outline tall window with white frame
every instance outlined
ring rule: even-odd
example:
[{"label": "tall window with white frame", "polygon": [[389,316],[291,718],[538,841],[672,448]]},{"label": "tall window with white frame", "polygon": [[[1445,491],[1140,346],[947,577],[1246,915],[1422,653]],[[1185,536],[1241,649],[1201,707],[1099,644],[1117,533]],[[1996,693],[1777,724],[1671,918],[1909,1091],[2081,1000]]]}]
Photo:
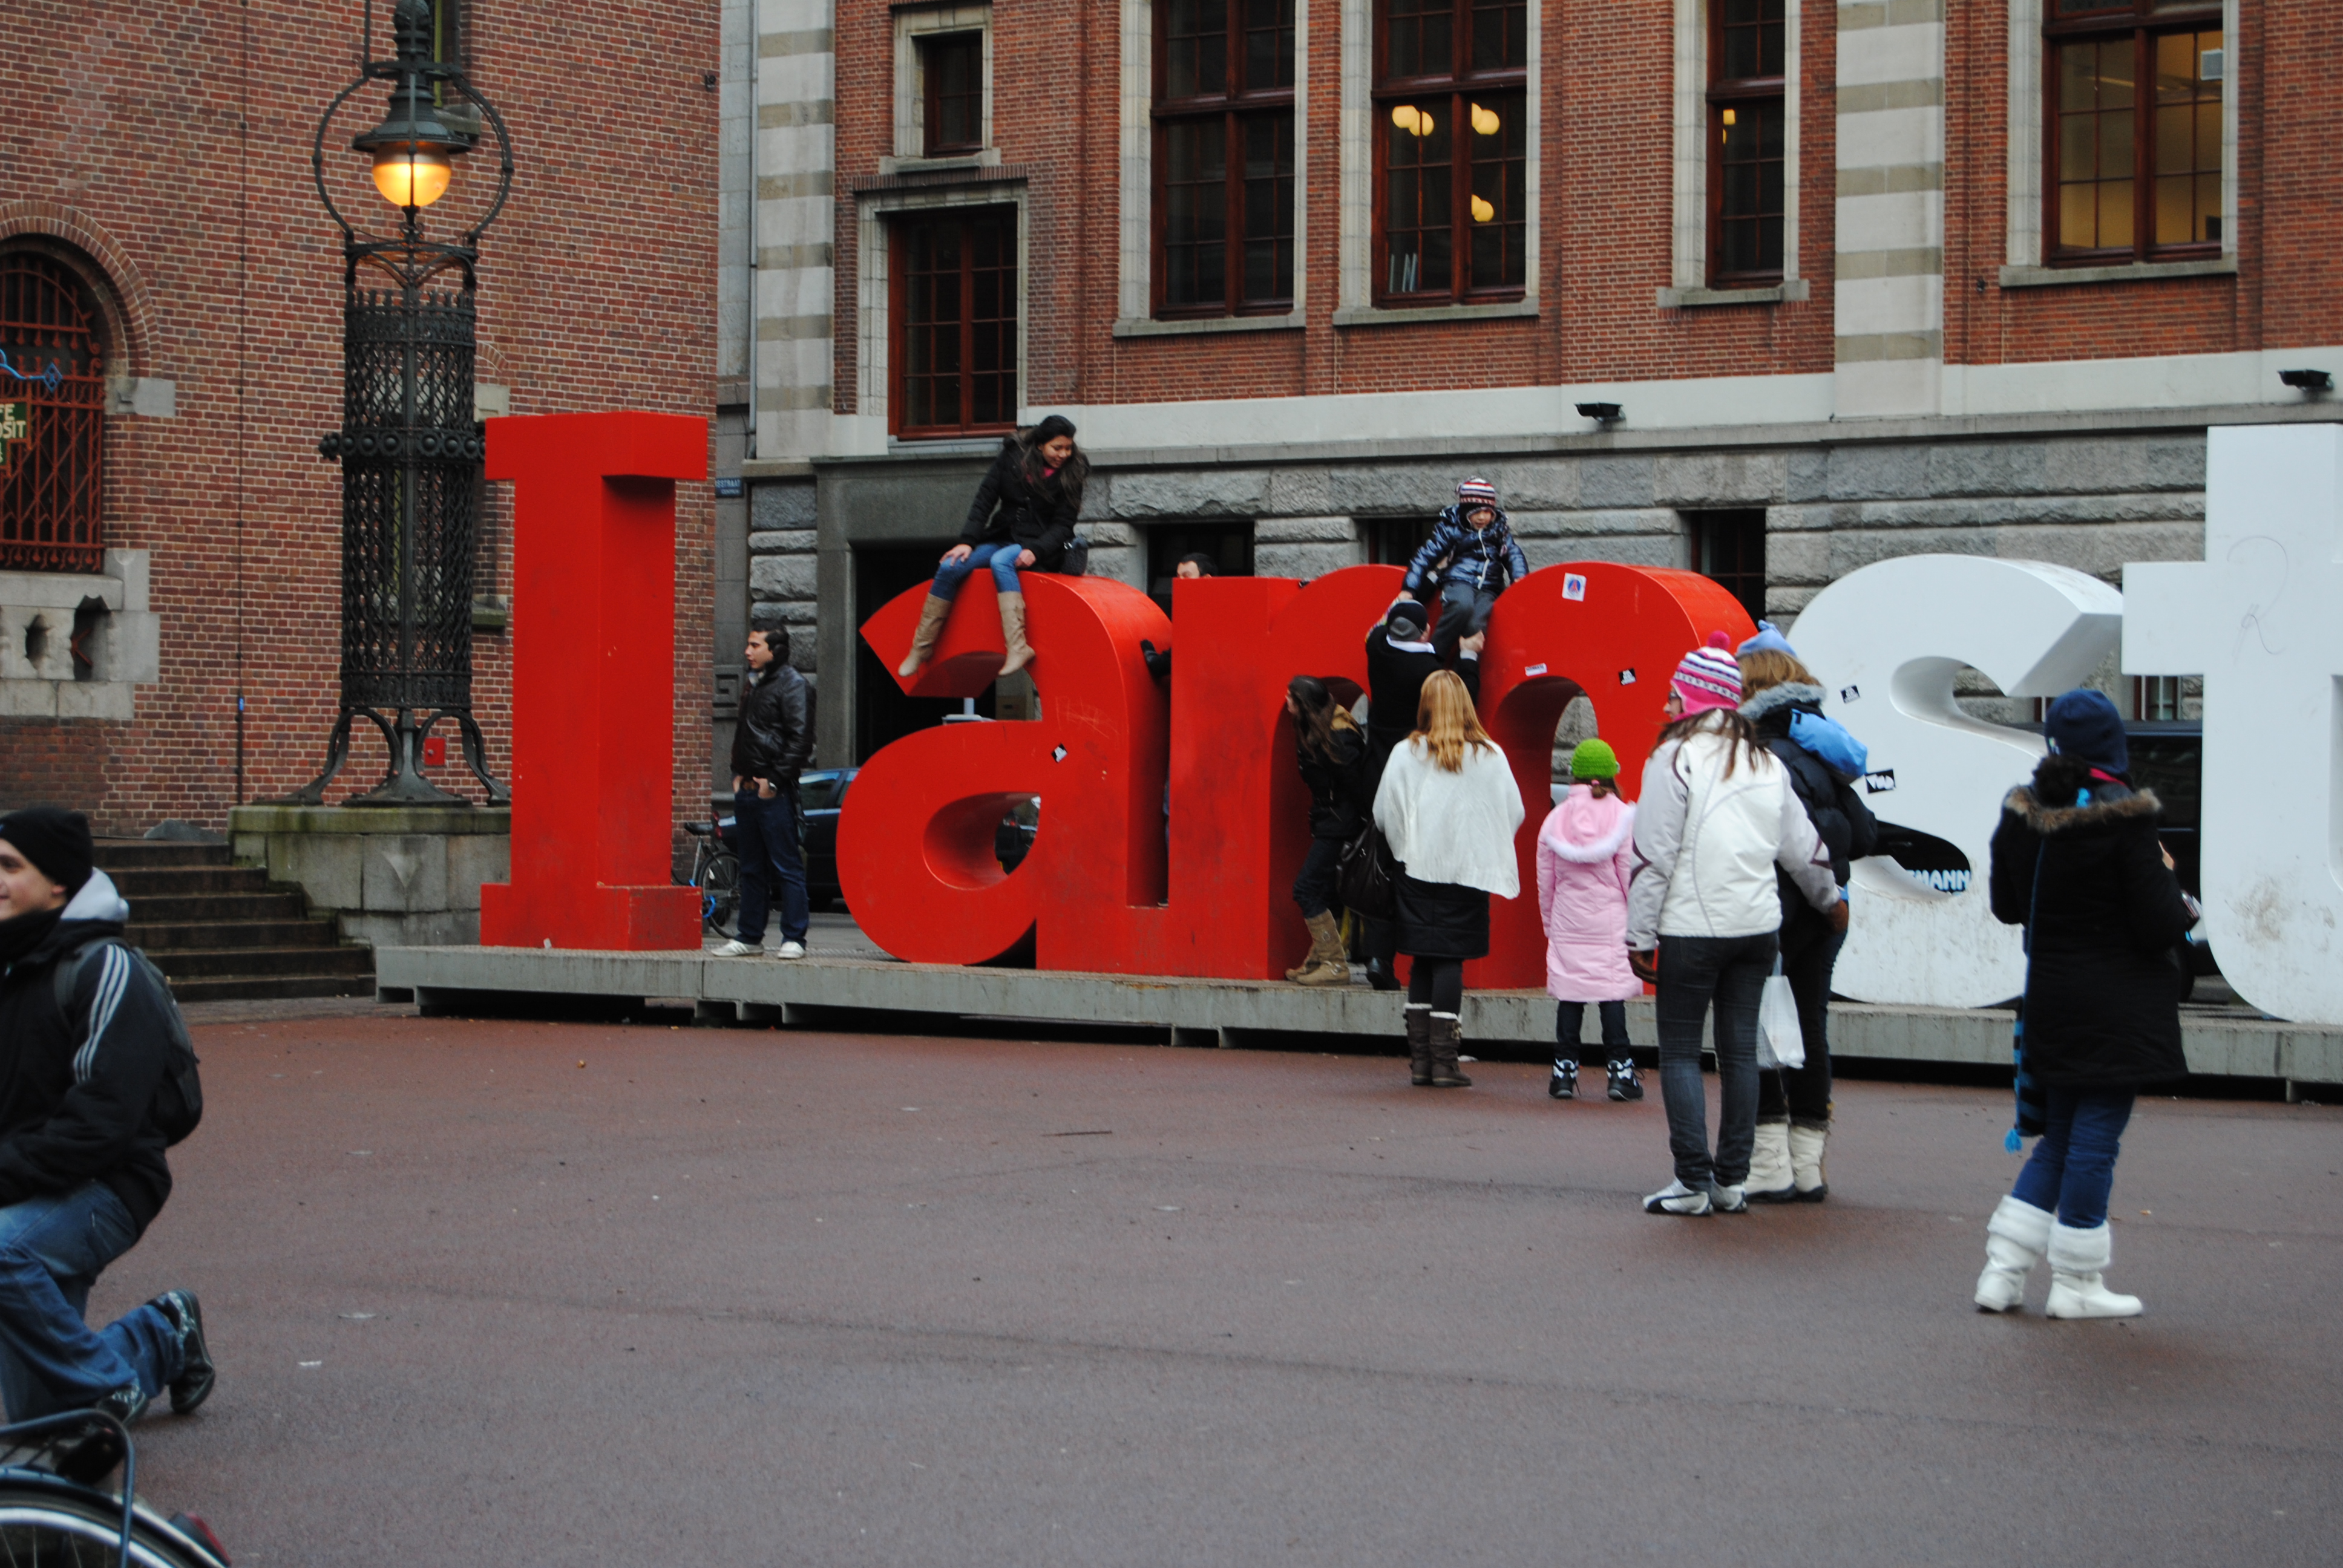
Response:
[{"label": "tall window with white frame", "polygon": [[2053,0],[2046,27],[2046,222],[2052,264],[2100,265],[2216,256],[2223,243],[2223,96],[2227,64],[2218,0]]},{"label": "tall window with white frame", "polygon": [[1527,70],[1530,45],[1526,0],[1376,0],[1373,74],[1376,286],[1377,303],[1399,307],[1523,298],[1527,278]]},{"label": "tall window with white frame", "polygon": [[1012,427],[1018,406],[1019,268],[1017,209],[1013,206],[981,206],[906,213],[890,220],[890,318],[892,323],[890,419],[898,437],[943,437],[1005,432]]},{"label": "tall window with white frame", "polygon": [[1154,57],[1155,314],[1163,318],[1288,313],[1293,298],[1295,177],[1295,15],[1293,0],[1159,0]]},{"label": "tall window with white frame", "polygon": [[1711,287],[1763,287],[1781,281],[1785,271],[1785,203],[1787,136],[1785,0],[1711,0],[1707,97],[1711,155],[1709,160],[1709,276]]}]

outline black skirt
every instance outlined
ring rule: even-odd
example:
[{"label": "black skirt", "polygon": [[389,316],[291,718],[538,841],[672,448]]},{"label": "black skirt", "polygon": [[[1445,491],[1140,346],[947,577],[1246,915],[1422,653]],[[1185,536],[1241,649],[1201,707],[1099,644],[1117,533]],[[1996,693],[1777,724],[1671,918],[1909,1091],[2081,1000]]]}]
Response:
[{"label": "black skirt", "polygon": [[1413,957],[1465,960],[1485,957],[1490,950],[1489,894],[1483,890],[1459,885],[1423,882],[1407,875],[1403,867],[1395,891],[1398,950]]}]

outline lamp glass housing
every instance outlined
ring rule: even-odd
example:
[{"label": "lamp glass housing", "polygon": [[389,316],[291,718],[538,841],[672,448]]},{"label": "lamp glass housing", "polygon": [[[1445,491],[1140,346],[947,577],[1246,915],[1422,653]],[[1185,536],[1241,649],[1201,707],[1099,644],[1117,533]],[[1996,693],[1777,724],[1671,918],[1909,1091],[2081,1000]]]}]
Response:
[{"label": "lamp glass housing", "polygon": [[407,143],[381,146],[375,150],[372,175],[377,189],[388,203],[398,207],[427,207],[444,196],[452,177],[452,165],[446,150],[428,144]]}]

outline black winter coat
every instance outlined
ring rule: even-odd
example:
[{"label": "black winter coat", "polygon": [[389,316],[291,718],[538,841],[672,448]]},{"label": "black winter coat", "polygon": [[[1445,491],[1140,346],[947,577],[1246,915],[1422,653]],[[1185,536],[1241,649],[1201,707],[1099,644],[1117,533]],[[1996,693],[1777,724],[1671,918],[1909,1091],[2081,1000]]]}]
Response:
[{"label": "black winter coat", "polygon": [[[969,545],[1013,543],[1035,554],[1032,570],[1057,571],[1061,566],[1065,548],[1071,539],[1081,504],[1082,480],[1088,467],[1079,453],[1058,474],[1037,479],[1029,479],[1030,447],[1017,436],[1005,438],[1002,449],[979,487],[963,526],[960,542]],[[1036,474],[1039,461],[1031,461]]]},{"label": "black winter coat", "polygon": [[759,676],[752,676],[745,685],[731,753],[731,770],[745,780],[764,778],[779,787],[793,785],[811,757],[813,747],[811,692],[802,675],[784,661],[777,660]]},{"label": "black winter coat", "polygon": [[[1878,823],[1855,789],[1855,780],[1838,772],[1790,738],[1792,715],[1803,711],[1821,718],[1825,692],[1818,687],[1788,681],[1759,693],[1742,708],[1769,750],[1784,764],[1794,789],[1830,856],[1835,879],[1842,889],[1849,883],[1852,860],[1875,852],[1879,835]],[[1827,918],[1812,906],[1790,878],[1777,868],[1777,883],[1784,911],[1781,942],[1786,953],[1795,953],[1827,932]]]},{"label": "black winter coat", "polygon": [[[2027,925],[2028,966],[2023,1017],[2026,1071],[2046,1088],[2120,1089],[2177,1078],[2187,1072],[2177,1011],[2182,978],[2176,950],[2193,923],[2174,872],[2164,865],[2157,835],[2161,806],[2153,794],[2089,777],[2087,763],[2056,756],[2044,759],[2032,784],[2011,791],[1991,845],[1990,896],[1994,913],[2003,923]],[[2087,785],[2090,799],[2078,805],[2077,789]]]},{"label": "black winter coat", "polygon": [[119,947],[80,962],[68,1013],[58,1011],[53,971],[59,961],[88,943],[121,936],[127,910],[103,873],[96,873],[45,938],[0,974],[0,1206],[73,1191],[91,1181],[102,1181],[120,1198],[142,1234],[173,1190],[164,1139],[150,1113],[167,1065],[167,1001],[141,968]]},{"label": "black winter coat", "polygon": [[[1395,644],[1386,626],[1380,622],[1368,633],[1365,650],[1370,699],[1367,730],[1368,775],[1367,785],[1370,799],[1392,751],[1414,730],[1424,681],[1443,665],[1429,642]],[[1460,657],[1455,668],[1477,705],[1479,691],[1479,663],[1475,658]]]},{"label": "black winter coat", "polygon": [[1296,755],[1299,770],[1312,795],[1310,824],[1312,838],[1346,842],[1357,833],[1373,804],[1367,792],[1366,741],[1357,728],[1339,723],[1331,732],[1335,755],[1331,761],[1311,749],[1297,732]]}]

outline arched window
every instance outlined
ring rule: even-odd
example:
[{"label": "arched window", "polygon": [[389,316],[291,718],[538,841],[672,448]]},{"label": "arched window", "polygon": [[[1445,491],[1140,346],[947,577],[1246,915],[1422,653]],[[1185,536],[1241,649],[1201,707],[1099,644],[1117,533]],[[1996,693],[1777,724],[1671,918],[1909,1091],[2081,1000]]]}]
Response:
[{"label": "arched window", "polygon": [[88,284],[71,266],[39,251],[0,253],[0,569],[96,572],[102,568],[101,495],[105,387],[101,313]]}]

